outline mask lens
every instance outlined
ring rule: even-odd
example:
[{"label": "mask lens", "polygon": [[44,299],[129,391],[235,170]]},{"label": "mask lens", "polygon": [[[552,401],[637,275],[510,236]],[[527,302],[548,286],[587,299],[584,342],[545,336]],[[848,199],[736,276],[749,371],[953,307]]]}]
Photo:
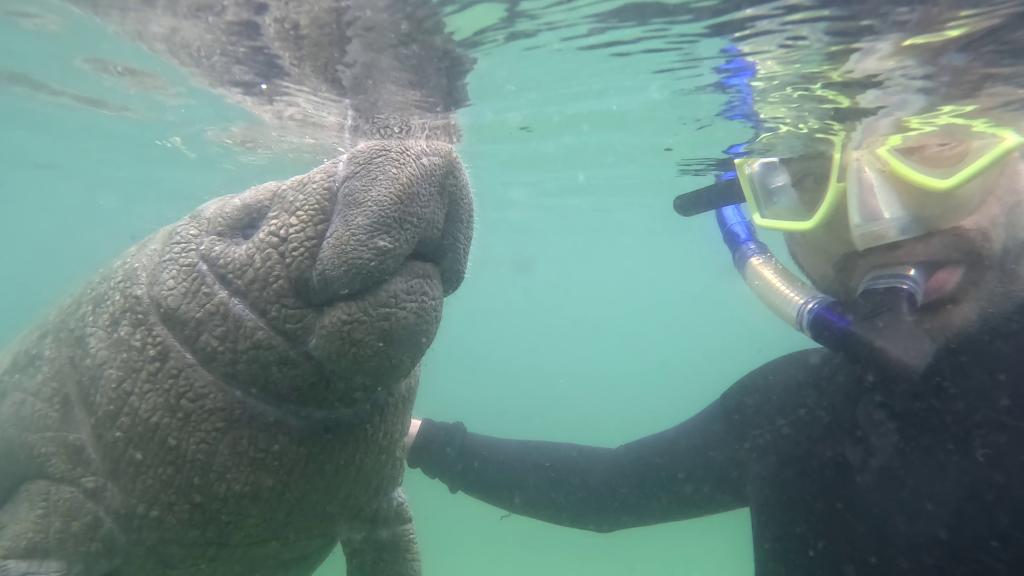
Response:
[{"label": "mask lens", "polygon": [[989,169],[996,163],[1007,148],[998,135],[971,131],[965,126],[954,125],[915,134],[900,136],[900,140],[882,148],[888,155],[866,151],[855,154],[849,168],[847,197],[848,215],[854,244],[861,250],[916,237],[952,226],[975,211],[991,192],[992,187],[983,176],[992,173]]},{"label": "mask lens", "polygon": [[774,158],[759,159],[747,165],[747,180],[751,188],[750,192],[760,214],[769,219],[796,222],[810,220],[821,206],[828,190],[831,157],[823,153],[784,159]]},{"label": "mask lens", "polygon": [[952,126],[915,136],[891,149],[891,153],[894,158],[915,172],[934,178],[941,179],[951,178],[992,153],[999,145],[1001,141],[997,136],[987,134],[971,133],[963,126]]}]

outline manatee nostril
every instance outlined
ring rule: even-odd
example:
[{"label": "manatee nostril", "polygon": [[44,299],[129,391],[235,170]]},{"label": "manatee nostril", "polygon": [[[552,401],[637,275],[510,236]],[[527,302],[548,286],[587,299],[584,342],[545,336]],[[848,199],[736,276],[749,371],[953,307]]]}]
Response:
[{"label": "manatee nostril", "polygon": [[243,224],[240,230],[240,235],[243,240],[250,240],[259,230],[262,224],[264,216],[256,219],[255,218]]},{"label": "manatee nostril", "polygon": [[229,216],[227,219],[225,230],[227,236],[243,241],[247,241],[253,238],[259,231],[262,227],[270,211],[270,206],[246,205]]}]

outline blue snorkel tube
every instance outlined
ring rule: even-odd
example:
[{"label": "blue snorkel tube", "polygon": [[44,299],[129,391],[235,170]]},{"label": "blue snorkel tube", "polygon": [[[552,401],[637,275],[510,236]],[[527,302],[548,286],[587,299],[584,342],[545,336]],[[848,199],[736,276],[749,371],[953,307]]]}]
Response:
[{"label": "blue snorkel tube", "polygon": [[833,300],[800,279],[776,259],[769,248],[758,239],[754,227],[741,205],[731,205],[716,209],[716,219],[724,241],[731,254],[735,266],[749,287],[770,310],[799,331],[818,341],[818,335],[846,330],[850,323],[843,315],[826,313],[835,307]]},{"label": "blue snorkel tube", "polygon": [[[862,285],[855,302],[840,303],[799,278],[775,258],[768,246],[758,239],[754,225],[742,206],[744,200],[734,170],[718,175],[715,185],[677,197],[675,209],[686,217],[700,213],[713,206],[720,231],[735,266],[749,287],[772,312],[816,342],[848,359],[903,378],[918,378],[929,365],[936,349],[935,343],[914,325],[912,315],[922,299],[925,280],[923,270],[907,266],[876,271]],[[750,82],[756,71],[754,64],[738,54],[734,46],[725,50],[736,55],[717,69],[730,96],[726,109],[722,115],[731,120],[741,119],[758,128]],[[736,145],[727,150],[731,158],[743,155],[743,145]]]}]

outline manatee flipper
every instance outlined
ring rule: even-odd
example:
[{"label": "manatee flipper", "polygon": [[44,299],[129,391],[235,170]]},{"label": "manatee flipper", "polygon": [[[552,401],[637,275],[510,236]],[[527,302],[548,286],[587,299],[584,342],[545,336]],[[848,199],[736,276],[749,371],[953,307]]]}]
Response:
[{"label": "manatee flipper", "polygon": [[74,487],[45,480],[34,480],[22,484],[0,508],[0,576],[102,576],[111,572],[118,561],[121,549],[122,536],[105,514]]},{"label": "manatee flipper", "polygon": [[419,554],[412,516],[403,492],[399,488],[363,522],[346,524],[342,529],[340,541],[346,558],[348,576],[419,576],[421,572]]}]

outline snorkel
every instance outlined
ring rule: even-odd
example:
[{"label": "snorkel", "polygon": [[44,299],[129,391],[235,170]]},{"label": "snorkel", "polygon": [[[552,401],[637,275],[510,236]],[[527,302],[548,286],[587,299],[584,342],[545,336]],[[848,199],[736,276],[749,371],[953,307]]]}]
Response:
[{"label": "snorkel", "polygon": [[[686,217],[713,210],[724,242],[738,271],[755,295],[777,316],[821,345],[854,362],[862,363],[900,378],[918,378],[929,365],[937,347],[925,333],[914,325],[914,312],[921,303],[927,271],[914,265],[872,271],[862,283],[856,299],[851,302],[839,302],[806,283],[775,258],[768,246],[757,237],[754,224],[742,205],[747,202],[735,170],[719,175],[713,185],[677,197],[674,203],[676,211]],[[757,71],[754,63],[738,55],[736,47],[727,47],[724,52],[736,55],[717,68],[729,98],[723,115],[730,120],[743,120],[758,128],[759,119],[754,110],[751,80]],[[730,156],[734,159],[743,155],[743,145],[729,148]]]},{"label": "snorkel", "polygon": [[923,269],[911,266],[878,269],[869,274],[862,283],[856,299],[849,303],[840,303],[802,280],[776,259],[767,245],[758,239],[754,226],[741,205],[730,205],[714,210],[723,240],[730,252],[735,266],[748,286],[765,305],[780,318],[821,345],[853,361],[879,368],[897,377],[916,378],[927,368],[936,350],[936,344],[913,323],[914,310],[920,305],[927,277]]}]

